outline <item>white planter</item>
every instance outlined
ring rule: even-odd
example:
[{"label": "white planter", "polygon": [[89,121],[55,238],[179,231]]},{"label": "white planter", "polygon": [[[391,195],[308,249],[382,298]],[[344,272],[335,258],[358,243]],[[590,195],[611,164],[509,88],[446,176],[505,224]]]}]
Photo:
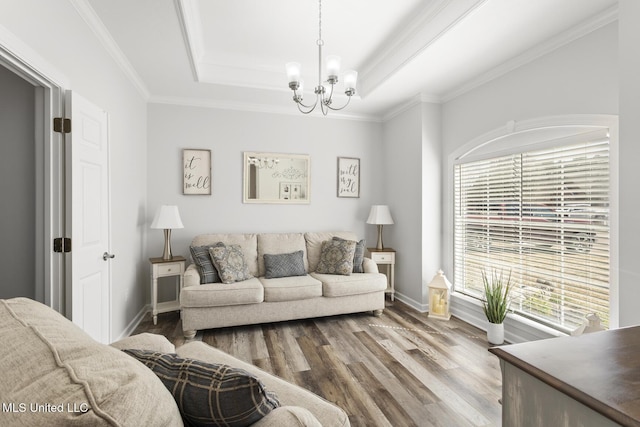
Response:
[{"label": "white planter", "polygon": [[500,345],[504,343],[504,323],[496,324],[488,322],[487,325],[487,338],[490,344],[496,345]]}]

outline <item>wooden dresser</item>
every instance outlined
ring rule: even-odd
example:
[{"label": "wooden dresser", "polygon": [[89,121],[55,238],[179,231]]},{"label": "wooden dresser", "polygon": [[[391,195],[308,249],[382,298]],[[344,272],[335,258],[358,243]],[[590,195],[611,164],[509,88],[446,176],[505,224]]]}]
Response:
[{"label": "wooden dresser", "polygon": [[502,427],[545,427],[554,426],[579,427],[640,426],[640,326],[632,327],[587,334],[577,337],[565,337],[491,348],[491,352],[500,358],[503,376]]}]

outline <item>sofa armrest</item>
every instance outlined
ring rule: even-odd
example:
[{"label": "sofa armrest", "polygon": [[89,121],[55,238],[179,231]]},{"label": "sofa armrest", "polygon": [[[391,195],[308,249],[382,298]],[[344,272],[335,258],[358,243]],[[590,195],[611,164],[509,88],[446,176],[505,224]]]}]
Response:
[{"label": "sofa armrest", "polygon": [[363,267],[364,273],[379,273],[379,270],[377,265],[372,259],[365,257],[363,259]]},{"label": "sofa armrest", "polygon": [[184,275],[184,287],[195,286],[201,284],[201,280],[200,275],[197,268],[195,264],[190,264],[186,269]]},{"label": "sofa armrest", "polygon": [[113,347],[121,350],[126,349],[132,349],[147,350],[166,353],[175,353],[175,347],[165,336],[149,333],[143,333],[127,337],[110,344]]},{"label": "sofa armrest", "polygon": [[252,427],[322,427],[322,426],[315,416],[305,408],[297,406],[282,406],[273,410],[264,417],[252,425]]}]

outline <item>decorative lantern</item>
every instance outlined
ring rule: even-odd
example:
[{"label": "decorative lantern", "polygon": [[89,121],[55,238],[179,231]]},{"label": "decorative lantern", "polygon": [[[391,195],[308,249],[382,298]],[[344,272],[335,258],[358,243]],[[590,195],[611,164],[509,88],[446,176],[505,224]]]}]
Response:
[{"label": "decorative lantern", "polygon": [[451,283],[446,278],[442,270],[440,269],[429,284],[429,317],[438,319],[449,320],[451,316],[450,311],[450,295],[452,287]]}]

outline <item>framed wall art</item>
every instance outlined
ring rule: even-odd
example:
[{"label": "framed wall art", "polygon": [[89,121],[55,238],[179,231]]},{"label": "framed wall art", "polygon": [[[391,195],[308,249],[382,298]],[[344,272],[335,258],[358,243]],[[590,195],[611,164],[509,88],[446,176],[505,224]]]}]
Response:
[{"label": "framed wall art", "polygon": [[337,162],[337,197],[352,198],[359,198],[360,194],[360,158],[338,157]]},{"label": "framed wall art", "polygon": [[188,195],[211,195],[211,150],[195,149],[183,149],[183,194]]}]

